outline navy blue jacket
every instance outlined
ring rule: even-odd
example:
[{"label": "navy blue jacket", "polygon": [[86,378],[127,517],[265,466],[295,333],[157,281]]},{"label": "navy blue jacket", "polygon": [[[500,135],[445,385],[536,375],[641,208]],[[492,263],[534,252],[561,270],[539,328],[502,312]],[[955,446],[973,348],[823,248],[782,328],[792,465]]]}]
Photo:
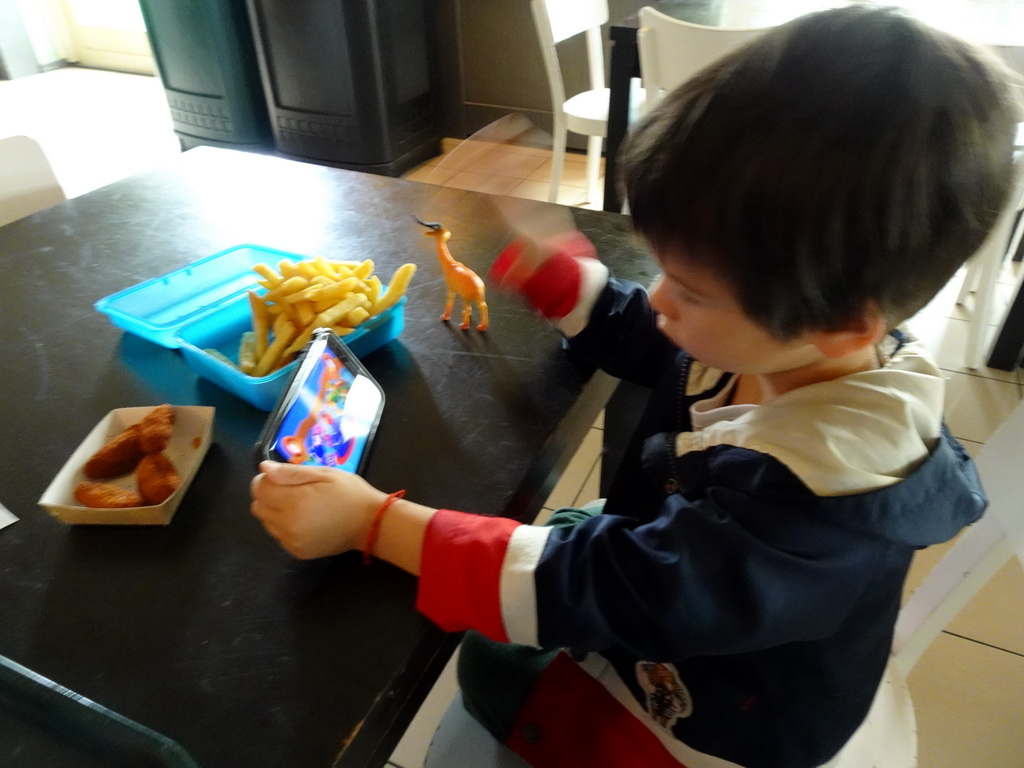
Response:
[{"label": "navy blue jacket", "polygon": [[[531,526],[447,510],[434,515],[425,539],[418,606],[447,630],[476,628],[492,641],[471,635],[460,656],[460,681],[468,707],[487,727],[535,765],[631,766],[641,754],[646,765],[686,765],[690,768],[815,768],[830,759],[856,730],[868,711],[886,665],[906,572],[916,549],[947,540],[982,514],[986,503],[972,462],[942,424],[943,376],[920,345],[899,332],[883,345],[880,368],[798,388],[764,403],[692,429],[690,406],[715,404],[733,377],[695,362],[658,332],[645,289],[613,278],[601,289],[584,327],[567,342],[571,352],[624,379],[651,387],[653,392],[601,515],[575,517],[572,525]],[[546,651],[569,648],[573,657]]]},{"label": "navy blue jacket", "polygon": [[[837,495],[811,490],[795,470],[770,452],[724,442],[677,455],[676,436],[690,431],[690,404],[718,393],[730,377],[701,370],[702,386],[694,392],[693,361],[655,329],[646,290],[612,278],[596,305],[586,328],[568,342],[570,350],[616,376],[654,388],[648,407],[601,516],[572,528],[553,531],[536,570],[539,645],[598,652],[610,661],[638,701],[646,707],[650,690],[637,671],[638,660],[672,664],[688,693],[692,711],[671,723],[673,735],[694,748],[752,768],[807,768],[826,762],[845,742],[865,717],[886,665],[905,577],[915,549],[947,540],[982,514],[986,502],[971,460],[942,424],[931,448],[906,477],[883,487]],[[897,334],[893,360],[908,352],[908,339]],[[828,447],[809,444],[808,457]],[[874,436],[867,430],[859,439],[869,446]],[[909,374],[920,380],[920,365]]]}]

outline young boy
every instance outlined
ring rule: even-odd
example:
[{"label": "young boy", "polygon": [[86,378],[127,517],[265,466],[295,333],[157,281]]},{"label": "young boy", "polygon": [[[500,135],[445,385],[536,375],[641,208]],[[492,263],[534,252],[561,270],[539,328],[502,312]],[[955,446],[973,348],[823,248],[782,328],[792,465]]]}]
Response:
[{"label": "young boy", "polygon": [[621,377],[652,387],[653,393],[602,513],[559,513],[553,525],[538,527],[394,500],[357,477],[326,469],[266,464],[253,483],[253,514],[297,557],[318,557],[370,545],[375,555],[420,576],[418,608],[447,630],[475,629],[463,643],[459,678],[468,710],[532,765],[812,768],[829,760],[863,721],[885,668],[905,576],[915,549],[948,539],[981,515],[986,502],[970,461],[942,424],[943,376],[922,347],[896,326],[922,308],[981,243],[1009,194],[1016,115],[1002,69],[972,48],[889,10],[855,6],[805,17],[776,29],[706,70],[666,98],[635,131],[623,159],[625,185],[635,227],[647,238],[664,273],[650,291],[610,276],[578,233],[514,245],[499,259],[491,276],[523,295],[567,335],[570,350]]}]

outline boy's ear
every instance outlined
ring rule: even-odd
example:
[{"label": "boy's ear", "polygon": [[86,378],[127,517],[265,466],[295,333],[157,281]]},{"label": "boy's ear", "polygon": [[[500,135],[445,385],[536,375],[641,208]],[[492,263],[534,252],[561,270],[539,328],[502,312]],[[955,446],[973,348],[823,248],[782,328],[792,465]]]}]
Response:
[{"label": "boy's ear", "polygon": [[867,310],[860,316],[852,320],[842,329],[831,331],[819,331],[813,334],[811,342],[824,356],[831,358],[840,358],[850,354],[876,345],[884,335],[887,327],[884,318],[874,310]]}]

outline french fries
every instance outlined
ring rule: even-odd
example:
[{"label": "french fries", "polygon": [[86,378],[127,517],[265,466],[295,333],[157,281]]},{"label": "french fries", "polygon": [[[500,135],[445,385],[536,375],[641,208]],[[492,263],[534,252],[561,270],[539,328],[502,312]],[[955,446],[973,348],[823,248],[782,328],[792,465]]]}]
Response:
[{"label": "french fries", "polygon": [[240,341],[237,367],[243,372],[261,378],[289,363],[306,346],[316,328],[329,327],[340,335],[349,334],[364,322],[391,307],[404,295],[417,267],[409,262],[398,268],[386,288],[374,271],[374,261],[334,261],[318,256],[300,261],[284,259],[275,268],[266,264],[257,264],[252,268],[261,277],[257,282],[267,291],[261,295],[255,290],[248,293],[252,319],[252,331],[244,333]]}]

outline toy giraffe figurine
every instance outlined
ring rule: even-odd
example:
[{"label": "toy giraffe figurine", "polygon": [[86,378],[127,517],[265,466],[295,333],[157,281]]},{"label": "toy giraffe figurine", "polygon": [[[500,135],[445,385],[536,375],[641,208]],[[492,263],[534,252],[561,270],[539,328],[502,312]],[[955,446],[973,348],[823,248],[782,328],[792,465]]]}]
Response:
[{"label": "toy giraffe figurine", "polygon": [[425,222],[415,217],[420,224],[429,228],[424,236],[435,237],[437,253],[447,287],[447,301],[441,319],[446,322],[450,319],[456,294],[461,298],[463,307],[461,329],[466,330],[470,325],[472,303],[477,303],[480,315],[480,323],[475,327],[479,331],[486,331],[488,327],[488,311],[485,299],[485,285],[477,274],[463,264],[455,260],[450,253],[446,244],[452,233],[441,224]]}]

